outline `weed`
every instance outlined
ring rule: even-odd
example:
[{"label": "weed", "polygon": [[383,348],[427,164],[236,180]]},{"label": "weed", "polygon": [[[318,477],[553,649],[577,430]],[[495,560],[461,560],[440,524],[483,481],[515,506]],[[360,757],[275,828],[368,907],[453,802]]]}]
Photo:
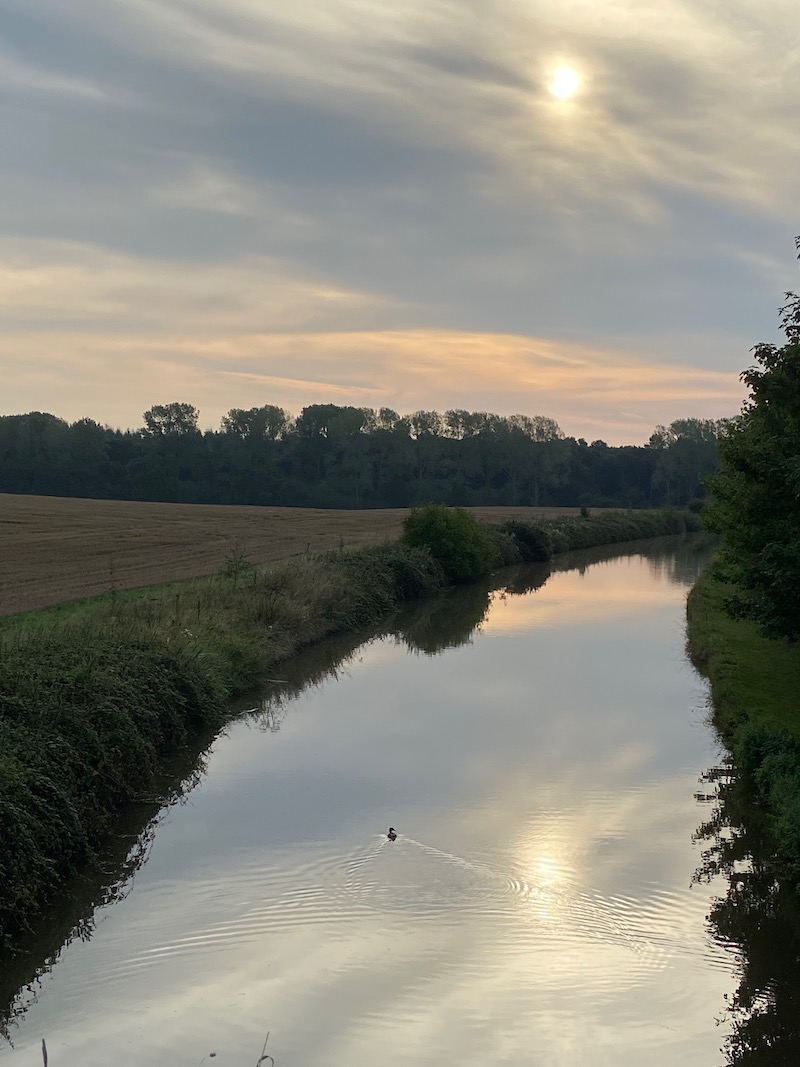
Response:
[{"label": "weed", "polygon": [[245,576],[252,572],[253,566],[247,558],[243,550],[237,546],[232,546],[226,557],[220,573],[221,577],[235,583]]}]

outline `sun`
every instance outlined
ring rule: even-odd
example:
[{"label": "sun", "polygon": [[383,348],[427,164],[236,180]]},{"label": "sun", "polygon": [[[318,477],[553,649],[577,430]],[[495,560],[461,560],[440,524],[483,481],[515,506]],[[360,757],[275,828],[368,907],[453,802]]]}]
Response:
[{"label": "sun", "polygon": [[557,68],[548,86],[550,93],[561,99],[567,99],[575,93],[580,83],[580,79],[576,71],[569,67],[564,66]]}]

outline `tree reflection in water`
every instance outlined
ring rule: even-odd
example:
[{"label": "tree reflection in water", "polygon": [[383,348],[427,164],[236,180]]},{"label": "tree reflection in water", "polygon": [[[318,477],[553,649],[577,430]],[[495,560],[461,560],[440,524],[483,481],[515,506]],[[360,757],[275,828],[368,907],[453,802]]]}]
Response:
[{"label": "tree reflection in water", "polygon": [[694,881],[707,883],[720,874],[728,880],[727,895],[714,900],[708,918],[711,936],[720,943],[737,948],[742,973],[735,993],[728,997],[724,1017],[733,1029],[722,1049],[726,1064],[754,1067],[783,1067],[800,1063],[800,908],[794,893],[778,885],[766,838],[763,814],[747,803],[744,789],[731,764],[710,769],[702,780],[712,788],[698,798],[715,804],[711,817],[698,828],[695,837],[706,844]]}]

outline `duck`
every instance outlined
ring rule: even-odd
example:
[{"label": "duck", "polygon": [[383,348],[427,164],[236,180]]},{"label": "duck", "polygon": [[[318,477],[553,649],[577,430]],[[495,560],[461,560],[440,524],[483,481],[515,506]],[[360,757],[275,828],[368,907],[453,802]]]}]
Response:
[{"label": "duck", "polygon": [[397,837],[397,834],[394,828],[390,826],[387,836],[390,841],[395,841]]}]

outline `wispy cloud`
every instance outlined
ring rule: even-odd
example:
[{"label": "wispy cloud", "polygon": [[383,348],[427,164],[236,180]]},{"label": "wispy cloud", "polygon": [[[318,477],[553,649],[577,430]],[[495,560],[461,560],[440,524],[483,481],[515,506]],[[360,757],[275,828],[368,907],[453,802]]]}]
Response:
[{"label": "wispy cloud", "polygon": [[566,433],[618,443],[645,443],[656,423],[684,416],[721,417],[735,413],[741,401],[741,387],[735,376],[719,371],[687,368],[580,346],[520,336],[447,332],[438,330],[367,331],[297,334],[240,334],[212,339],[202,335],[138,336],[83,334],[0,335],[0,355],[9,367],[30,407],[38,387],[47,382],[35,353],[44,349],[54,354],[50,384],[59,397],[58,413],[72,419],[87,415],[119,425],[139,425],[141,411],[152,404],[180,398],[200,407],[203,425],[216,426],[229,407],[276,403],[298,413],[305,404],[326,402],[370,406],[390,405],[403,412],[424,408],[463,407],[509,414],[520,411],[556,417]]},{"label": "wispy cloud", "polygon": [[323,281],[292,277],[281,263],[256,255],[232,262],[181,262],[173,260],[144,260],[70,242],[29,241],[0,243],[0,311],[3,315],[3,329],[10,330],[77,326],[89,330],[121,332],[130,335],[151,334],[154,329],[170,334],[185,334],[187,330],[217,332],[285,331],[298,328],[329,329],[356,321],[367,324],[387,312],[374,297],[335,287]]},{"label": "wispy cloud", "polygon": [[[5,0],[0,82],[9,89],[0,111],[8,143],[0,217],[4,328],[32,351],[45,333],[60,340],[38,355],[56,379],[65,376],[53,353],[125,342],[129,360],[152,376],[154,345],[169,350],[177,337],[223,345],[249,335],[338,334],[472,336],[478,348],[508,334],[523,345],[615,353],[622,375],[597,356],[590,364],[594,406],[591,426],[616,426],[622,412],[651,417],[636,393],[639,368],[648,382],[673,363],[676,383],[664,394],[695,409],[713,400],[690,366],[724,374],[728,399],[753,342],[772,336],[779,293],[792,285],[791,236],[800,123],[799,49],[785,39],[793,10],[789,0],[751,0],[723,10],[713,0],[552,4],[539,0],[504,6],[481,0],[423,2],[228,0]],[[437,358],[407,346],[382,399],[438,389],[419,405],[485,407],[535,395],[523,363],[506,362],[504,389],[471,373],[472,394],[453,381],[445,400]],[[560,63],[575,66],[582,91],[560,102],[545,87]],[[343,348],[324,357],[349,365],[354,389],[375,390],[368,366]],[[31,395],[12,363],[6,368],[6,403],[14,411]],[[287,366],[288,376],[333,385],[338,370],[306,376]],[[41,387],[36,407],[53,407],[60,398]],[[674,411],[665,398],[661,422]]]}]

